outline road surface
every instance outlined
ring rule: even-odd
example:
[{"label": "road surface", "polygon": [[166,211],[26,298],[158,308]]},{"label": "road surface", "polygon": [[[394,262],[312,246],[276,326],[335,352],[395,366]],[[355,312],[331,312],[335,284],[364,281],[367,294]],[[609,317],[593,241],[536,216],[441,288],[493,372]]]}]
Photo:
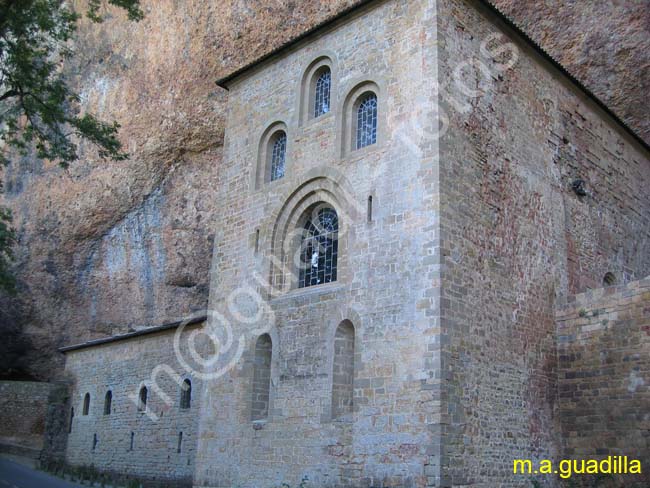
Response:
[{"label": "road surface", "polygon": [[0,488],[82,488],[81,485],[62,480],[42,472],[11,461],[5,458],[0,457]]}]

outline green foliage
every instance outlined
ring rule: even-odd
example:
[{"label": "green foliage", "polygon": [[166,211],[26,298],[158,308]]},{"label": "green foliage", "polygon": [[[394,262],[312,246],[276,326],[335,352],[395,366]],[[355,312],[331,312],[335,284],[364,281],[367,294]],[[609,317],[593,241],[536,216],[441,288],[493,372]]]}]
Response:
[{"label": "green foliage", "polygon": [[12,246],[15,242],[16,238],[14,230],[10,227],[11,213],[8,209],[4,209],[0,206],[0,290],[4,289],[7,293],[15,294],[15,279],[10,271],[10,267],[12,256]]},{"label": "green foliage", "polygon": [[[0,103],[0,139],[25,154],[34,147],[39,158],[55,160],[65,167],[78,158],[77,147],[71,136],[91,141],[98,147],[101,156],[119,160],[126,158],[116,137],[119,127],[118,123],[103,123],[90,114],[79,115],[79,97],[68,86],[61,72],[61,64],[64,59],[73,55],[69,43],[76,30],[79,15],[73,11],[61,0],[5,0],[0,12]],[[142,16],[138,0],[106,0],[111,4],[126,9],[130,19],[139,20]],[[88,16],[95,21],[101,21],[99,10],[102,0],[90,0]]]},{"label": "green foliage", "polygon": [[[0,0],[0,139],[7,148],[13,148],[20,155],[28,155],[33,150],[38,158],[56,161],[64,168],[79,158],[76,140],[86,140],[97,146],[100,157],[121,160],[127,158],[116,135],[120,124],[103,122],[90,114],[80,114],[80,97],[70,89],[63,76],[61,68],[63,61],[74,54],[69,42],[75,33],[80,16],[62,0]],[[9,227],[10,213],[0,208],[0,290],[13,291],[16,285],[8,273],[11,255],[10,246],[15,242],[15,235]],[[140,8],[140,0],[89,0],[88,17],[95,22],[101,22],[100,9],[104,3],[124,9],[131,20],[140,20],[143,14]],[[0,165],[8,163],[6,148],[0,154]]]}]

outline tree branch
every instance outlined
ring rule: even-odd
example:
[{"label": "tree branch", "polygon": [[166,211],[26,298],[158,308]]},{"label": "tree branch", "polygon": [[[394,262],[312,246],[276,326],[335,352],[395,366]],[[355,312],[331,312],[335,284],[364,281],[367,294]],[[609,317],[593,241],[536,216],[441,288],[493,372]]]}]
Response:
[{"label": "tree branch", "polygon": [[2,95],[0,97],[0,101],[4,101],[6,99],[17,96],[20,94],[17,90],[15,90],[11,89],[13,90],[9,90]]}]

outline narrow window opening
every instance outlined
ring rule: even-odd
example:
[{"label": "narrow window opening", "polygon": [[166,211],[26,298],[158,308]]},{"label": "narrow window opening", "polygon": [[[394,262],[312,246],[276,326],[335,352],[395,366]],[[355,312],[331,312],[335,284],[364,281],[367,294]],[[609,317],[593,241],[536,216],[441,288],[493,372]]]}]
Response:
[{"label": "narrow window opening", "polygon": [[603,286],[607,287],[615,285],[617,282],[616,276],[612,272],[608,272],[604,275],[603,280]]},{"label": "narrow window opening", "polygon": [[177,449],[177,453],[181,453],[182,449],[182,446],[183,432],[179,432],[178,438]]},{"label": "narrow window opening", "polygon": [[142,386],[139,393],[139,398],[138,411],[143,413],[146,409],[147,405],[147,401],[148,391],[146,387]]},{"label": "narrow window opening", "polygon": [[134,436],[135,436],[134,432],[131,432],[130,437],[130,444],[129,451],[133,451],[134,447]]},{"label": "narrow window opening", "polygon": [[84,397],[82,415],[87,416],[89,413],[90,398],[90,394],[88,393],[86,393]]},{"label": "narrow window opening", "polygon": [[334,354],[332,378],[332,418],[336,419],[353,412],[354,384],[354,376],[355,334],[354,327],[350,321],[346,320],[339,325],[336,331],[334,341]]},{"label": "narrow window opening", "polygon": [[112,393],[109,389],[109,391],[107,391],[105,396],[104,411],[104,415],[110,415],[112,406]]},{"label": "narrow window opening", "polygon": [[377,139],[377,96],[373,93],[368,93],[361,98],[356,113],[356,150],[376,143]]},{"label": "narrow window opening", "polygon": [[192,389],[191,381],[189,379],[185,379],[182,384],[181,389],[181,394],[180,409],[189,409],[191,405],[191,401]]},{"label": "narrow window opening", "polygon": [[93,436],[93,441],[92,448],[93,452],[96,448],[98,441],[97,435],[96,432]]},{"label": "narrow window opening", "polygon": [[373,198],[372,196],[368,196],[367,211],[367,220],[368,222],[372,222],[372,210]]},{"label": "narrow window opening", "polygon": [[74,408],[71,408],[70,414],[70,418],[69,425],[68,433],[71,433],[72,431],[73,422],[74,416]]},{"label": "narrow window opening", "polygon": [[279,131],[272,140],[270,168],[270,180],[273,181],[282,178],[285,174],[286,149],[287,143],[287,134],[283,131]]},{"label": "narrow window opening", "polygon": [[298,287],[301,288],[336,281],[337,277],[338,237],[339,226],[337,212],[331,208],[324,208],[320,207],[313,210],[304,225],[301,238],[300,257],[300,265]]},{"label": "narrow window opening", "polygon": [[314,110],[313,115],[315,118],[330,112],[331,73],[330,68],[325,68],[318,76],[315,84],[314,99]]},{"label": "narrow window opening", "polygon": [[255,346],[253,370],[252,407],[252,413],[251,417],[253,421],[262,420],[268,418],[270,395],[271,365],[272,359],[272,342],[271,338],[267,333],[258,338]]},{"label": "narrow window opening", "polygon": [[256,229],[255,242],[255,253],[256,255],[259,251],[259,247],[260,231],[259,229]]}]

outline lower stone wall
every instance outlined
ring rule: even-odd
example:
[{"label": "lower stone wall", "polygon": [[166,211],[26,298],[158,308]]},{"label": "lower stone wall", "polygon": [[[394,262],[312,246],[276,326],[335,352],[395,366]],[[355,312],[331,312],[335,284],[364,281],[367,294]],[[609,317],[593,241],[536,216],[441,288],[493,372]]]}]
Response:
[{"label": "lower stone wall", "polygon": [[[574,296],[557,313],[559,376],[559,407],[564,457],[573,459],[602,458],[609,456],[621,456],[641,460],[645,472],[650,469],[650,276],[639,281],[592,291]],[[633,478],[626,478],[624,486],[632,486]]]},{"label": "lower stone wall", "polygon": [[17,381],[0,381],[0,435],[0,443],[40,450],[43,446],[49,397],[52,386],[50,383]]},{"label": "lower stone wall", "polygon": [[[179,362],[181,356],[188,357],[188,335],[202,325],[198,323],[184,329],[172,329],[92,346],[66,352],[66,372],[72,380],[70,409],[67,413],[68,435],[66,461],[69,465],[91,467],[101,473],[107,473],[119,478],[127,476],[145,482],[145,486],[191,486],[197,442],[196,436],[199,412],[200,379],[184,369]],[[190,380],[192,389],[189,407],[181,404],[184,380]],[[145,408],[138,405],[143,387],[147,389]],[[173,346],[178,332],[178,350]]]}]

